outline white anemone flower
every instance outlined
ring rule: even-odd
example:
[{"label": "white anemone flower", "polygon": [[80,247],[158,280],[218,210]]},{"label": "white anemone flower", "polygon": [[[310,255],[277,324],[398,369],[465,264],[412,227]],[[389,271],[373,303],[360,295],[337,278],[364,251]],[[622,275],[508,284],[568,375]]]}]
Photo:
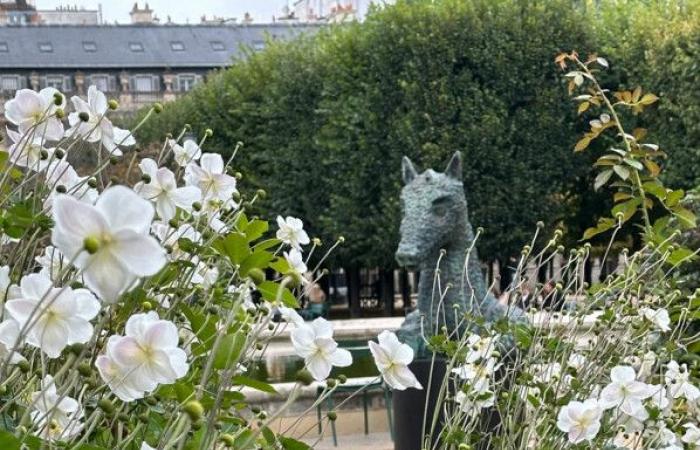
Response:
[{"label": "white anemone flower", "polygon": [[495,404],[495,394],[491,391],[486,391],[480,394],[468,394],[461,390],[455,395],[455,401],[459,406],[460,410],[469,414],[470,415],[475,415],[480,413],[481,409],[490,407]]},{"label": "white anemone flower", "polygon": [[579,371],[585,367],[586,361],[586,357],[579,353],[571,353],[567,361],[567,366]]},{"label": "white anemone flower", "polygon": [[605,409],[619,407],[621,411],[640,420],[644,420],[649,416],[641,401],[652,396],[655,391],[653,387],[636,380],[636,374],[634,369],[629,366],[616,366],[611,371],[611,383],[602,389],[600,396],[600,406]]},{"label": "white anemone flower", "polygon": [[283,252],[285,258],[289,264],[291,269],[302,276],[306,273],[308,269],[303,259],[302,253],[293,247],[289,252]]},{"label": "white anemone flower", "polygon": [[575,401],[570,402],[559,410],[557,422],[557,427],[562,431],[568,434],[568,439],[570,443],[576,444],[586,440],[590,441],[597,435],[600,429],[601,425],[602,410],[595,399],[589,399],[583,402]]},{"label": "white anemone flower", "polygon": [[144,158],[139,165],[143,173],[150,176],[150,182],[140,182],[135,185],[134,190],[142,197],[155,203],[156,212],[162,220],[167,221],[175,217],[177,207],[190,212],[193,204],[201,199],[201,191],[196,186],[191,186],[177,187],[177,184],[174,173],[165,167],[158,168],[157,163],[153,160],[149,158]]},{"label": "white anemone flower", "polygon": [[47,208],[51,208],[54,198],[59,194],[56,190],[57,186],[62,186],[66,188],[66,194],[71,196],[76,199],[87,203],[92,204],[98,199],[98,193],[96,189],[90,187],[87,182],[87,177],[80,177],[73,167],[66,160],[54,160],[48,167],[46,171],[47,183],[52,189],[51,193],[44,203]]},{"label": "white anemone flower", "polygon": [[673,360],[666,364],[667,369],[665,373],[665,382],[670,395],[675,399],[683,397],[692,402],[694,402],[700,398],[700,389],[691,383],[689,379],[689,372],[685,364],[680,365],[675,361]]},{"label": "white anemone flower", "polygon": [[666,410],[671,404],[671,403],[668,397],[668,393],[666,387],[662,385],[650,385],[650,389],[653,393],[649,399],[651,404],[657,408],[662,411]]},{"label": "white anemone flower", "polygon": [[285,218],[278,216],[276,220],[279,228],[276,234],[276,238],[289,245],[294,249],[301,250],[301,246],[309,243],[310,241],[309,237],[303,228],[303,223],[301,219],[296,218],[289,216]]},{"label": "white anemone flower", "polygon": [[5,306],[11,317],[23,328],[28,325],[27,333],[25,339],[26,343],[40,349],[50,358],[58,358],[66,346],[77,343],[84,343],[89,341],[93,334],[93,327],[90,322],[99,312],[100,304],[88,289],[73,289],[69,287],[56,288],[45,274],[36,273],[27,275],[21,279],[19,286],[11,286],[8,295],[8,300]]},{"label": "white anemone flower", "polygon": [[309,324],[304,323],[297,326],[291,333],[291,338],[295,351],[300,357],[304,358],[306,367],[315,379],[319,381],[325,380],[330,374],[332,366],[342,367],[346,367],[352,364],[352,356],[348,350],[339,348],[337,343],[333,338],[333,329],[332,324],[323,318],[319,317]]},{"label": "white anemone flower", "polygon": [[218,279],[219,273],[218,269],[214,266],[211,266],[201,261],[194,260],[195,265],[190,281],[190,283],[196,285],[201,285],[204,289],[208,289],[212,287]]},{"label": "white anemone flower", "polygon": [[304,319],[298,313],[295,309],[283,306],[279,306],[278,310],[281,316],[286,322],[295,324],[298,327],[303,326],[305,323]]},{"label": "white anemone flower", "polygon": [[648,307],[643,307],[639,309],[639,314],[647,320],[649,321],[661,331],[663,332],[667,332],[671,330],[670,325],[671,321],[667,310],[663,308],[657,309],[656,310]]},{"label": "white anemone flower", "polygon": [[83,412],[77,400],[67,396],[58,394],[54,380],[51,375],[46,375],[41,383],[41,390],[32,393],[31,398],[34,410],[30,416],[39,436],[52,441],[65,441],[77,435],[83,428],[82,418]]},{"label": "white anemone flower", "polygon": [[687,423],[683,425],[686,431],[684,435],[681,438],[682,442],[687,443],[685,444],[693,445],[695,448],[700,447],[700,428],[696,425],[692,423]]},{"label": "white anemone flower", "polygon": [[7,290],[11,283],[10,277],[9,276],[10,270],[9,266],[2,266],[0,269],[0,302],[4,300]]},{"label": "white anemone flower", "polygon": [[143,441],[140,447],[140,450],[157,450],[153,447],[152,447],[144,441],[144,443]]},{"label": "white anemone flower", "polygon": [[24,136],[17,132],[7,129],[7,135],[13,143],[8,149],[9,155],[9,160],[14,164],[20,167],[24,167],[39,172],[48,166],[48,162],[55,150],[54,148],[45,148],[43,138],[37,135],[31,136]]},{"label": "white anemone flower", "polygon": [[185,141],[180,146],[175,140],[171,139],[169,143],[173,151],[175,162],[181,167],[185,167],[190,163],[198,160],[201,156],[202,152],[197,143],[193,140],[189,139]]},{"label": "white anemone flower", "polygon": [[[55,105],[55,94],[61,94],[55,88],[47,87],[37,93],[30,89],[22,89],[17,91],[14,98],[5,103],[5,116],[7,120],[17,126],[19,133],[23,135],[29,132],[43,140],[56,141],[60,140],[64,134],[64,129],[60,120],[55,116],[56,110],[65,108],[65,97],[61,96],[61,105]],[[34,130],[30,129],[36,126]]]},{"label": "white anemone flower", "polygon": [[43,253],[35,258],[35,260],[41,267],[41,273],[45,274],[49,278],[55,281],[58,276],[61,272],[65,263],[63,255],[58,249],[50,245],[45,247]]},{"label": "white anemone flower", "polygon": [[25,359],[14,349],[18,346],[18,341],[20,329],[18,323],[11,319],[7,319],[0,323],[0,363],[8,358],[9,364],[15,364]]},{"label": "white anemone flower", "polygon": [[[134,138],[129,131],[113,126],[110,120],[105,117],[109,107],[106,96],[93,85],[88,88],[88,97],[87,102],[76,95],[71,98],[75,111],[69,115],[68,120],[71,128],[65,132],[67,136],[77,135],[89,142],[100,142],[108,152],[116,156],[121,156],[122,152],[118,147],[123,146],[131,146],[136,143]],[[84,121],[80,118],[81,114],[86,115],[88,120]]]},{"label": "white anemone flower", "polygon": [[[81,269],[86,285],[107,302],[115,302],[121,294],[131,288],[138,277],[153,276],[166,264],[166,254],[155,238],[148,234],[154,214],[152,205],[124,186],[115,186],[107,189],[101,194],[94,206],[80,202],[67,195],[58,195],[54,201],[52,212],[55,224],[52,234],[52,243],[77,267]],[[87,252],[86,245],[91,252]]]},{"label": "white anemone flower", "polygon": [[178,347],[179,338],[177,328],[172,322],[159,319],[158,313],[152,312],[132,315],[127,321],[125,331],[127,336],[111,336],[108,342],[107,352],[99,357],[95,363],[102,378],[119,398],[126,401],[142,398],[146,392],[152,392],[161,384],[171,384],[186,374],[189,368],[185,351]]},{"label": "white anemone flower", "polygon": [[482,359],[490,358],[497,349],[497,343],[500,338],[500,335],[496,335],[487,337],[482,337],[477,334],[471,334],[467,339],[467,344],[468,352],[465,363],[474,363]]},{"label": "white anemone flower", "polygon": [[214,153],[205,153],[201,155],[200,163],[193,162],[187,165],[185,169],[185,180],[188,185],[193,186],[197,186],[201,191],[203,200],[213,199],[217,199],[223,202],[231,201],[231,197],[236,190],[236,179],[225,173],[225,168],[222,156]]},{"label": "white anemone flower", "polygon": [[158,222],[154,222],[151,227],[151,231],[162,244],[170,248],[169,258],[174,260],[179,259],[190,259],[189,254],[180,248],[179,243],[179,239],[187,239],[193,243],[197,244],[202,242],[202,235],[190,224],[185,223],[181,225],[176,229],[172,228],[168,223]]},{"label": "white anemone flower", "polygon": [[369,341],[369,348],[375,363],[386,383],[394,389],[399,390],[404,390],[408,388],[422,389],[422,386],[408,366],[413,361],[414,355],[413,349],[408,345],[400,342],[395,334],[390,331],[386,330],[378,335],[378,344],[373,341]]},{"label": "white anemone flower", "polygon": [[470,381],[469,385],[474,392],[483,393],[490,390],[490,382],[495,371],[501,366],[495,358],[488,358],[488,359],[479,363],[472,363],[463,365],[456,368],[452,369],[452,373],[456,374],[460,379]]}]

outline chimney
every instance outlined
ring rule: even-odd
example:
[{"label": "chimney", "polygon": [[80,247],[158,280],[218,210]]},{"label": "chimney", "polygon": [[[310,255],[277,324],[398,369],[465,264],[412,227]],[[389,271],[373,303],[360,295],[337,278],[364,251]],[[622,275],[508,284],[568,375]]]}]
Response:
[{"label": "chimney", "polygon": [[131,24],[154,24],[154,19],[153,10],[150,9],[148,3],[145,3],[145,7],[143,9],[139,8],[138,2],[136,2],[133,7],[130,13],[131,19]]},{"label": "chimney", "polygon": [[251,24],[253,21],[253,19],[249,12],[245,12],[243,20],[243,24]]}]

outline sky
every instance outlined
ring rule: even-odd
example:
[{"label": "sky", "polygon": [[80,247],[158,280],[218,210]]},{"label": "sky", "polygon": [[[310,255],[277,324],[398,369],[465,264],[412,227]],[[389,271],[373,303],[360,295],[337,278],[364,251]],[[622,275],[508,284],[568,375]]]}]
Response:
[{"label": "sky", "polygon": [[[165,21],[169,14],[175,23],[184,23],[189,19],[189,23],[199,23],[201,15],[224,17],[228,18],[233,17],[242,18],[245,12],[249,12],[256,22],[270,22],[273,15],[279,16],[283,6],[288,2],[284,0],[148,0],[149,6],[161,20]],[[82,6],[88,9],[97,9],[98,4],[102,4],[103,16],[106,23],[114,23],[115,20],[125,24],[130,22],[129,12],[133,6],[135,0],[35,0],[38,9],[54,9],[59,6]],[[143,7],[145,0],[139,0],[139,6]]]}]

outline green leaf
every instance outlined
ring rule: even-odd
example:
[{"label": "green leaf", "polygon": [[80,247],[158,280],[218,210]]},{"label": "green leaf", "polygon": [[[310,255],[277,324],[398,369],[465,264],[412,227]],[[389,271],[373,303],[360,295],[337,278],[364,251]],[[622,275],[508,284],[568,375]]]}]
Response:
[{"label": "green leaf", "polygon": [[253,436],[253,432],[248,429],[242,431],[236,438],[234,442],[233,448],[237,450],[244,450],[251,449],[255,448],[255,440]]},{"label": "green leaf", "polygon": [[256,244],[253,248],[256,250],[265,250],[278,245],[282,242],[281,241],[277,239],[267,239]]},{"label": "green leaf", "polygon": [[310,446],[300,441],[291,438],[285,437],[280,436],[279,440],[285,450],[311,450]]},{"label": "green leaf", "polygon": [[277,443],[277,440],[275,434],[268,428],[270,427],[264,427],[260,429],[263,436],[268,444],[273,445]]},{"label": "green leaf", "polygon": [[674,215],[679,218],[684,227],[689,228],[694,228],[696,225],[696,217],[694,213],[688,209],[682,207],[678,207],[673,210]]},{"label": "green leaf", "polygon": [[608,182],[609,178],[610,179],[613,172],[609,169],[608,169],[599,173],[596,177],[594,183],[594,189],[597,190]]},{"label": "green leaf", "polygon": [[263,234],[267,231],[269,227],[267,221],[256,219],[251,221],[245,229],[244,232],[249,241],[253,241],[263,236]]},{"label": "green leaf", "polygon": [[274,257],[270,252],[263,250],[255,250],[252,254],[245,259],[240,266],[240,271],[242,276],[246,276],[250,270],[254,268],[263,269],[267,268],[270,262]]},{"label": "green leaf", "polygon": [[267,280],[258,285],[257,287],[264,299],[271,302],[281,300],[284,305],[290,307],[298,307],[298,303],[296,298],[289,289],[285,287],[283,288],[279,283]]},{"label": "green leaf", "polygon": [[8,431],[0,430],[0,449],[7,450],[20,450],[21,446],[21,441],[9,432]]},{"label": "green leaf", "polygon": [[214,356],[214,367],[217,369],[223,369],[231,367],[232,364],[237,363],[239,359],[244,346],[246,342],[246,335],[242,333],[233,333],[223,337],[218,347]]},{"label": "green leaf", "polygon": [[666,206],[671,207],[672,207],[678,204],[680,200],[684,197],[685,193],[686,192],[682,189],[678,189],[668,193],[666,199]]},{"label": "green leaf", "polygon": [[235,264],[241,264],[251,253],[246,236],[243,233],[233,232],[216,241],[218,242],[214,246],[218,251],[226,256]]},{"label": "green leaf", "polygon": [[630,173],[629,169],[625,167],[620,165],[612,166],[614,171],[621,179],[626,180],[629,178]]},{"label": "green leaf", "polygon": [[216,321],[209,319],[207,315],[199,311],[194,311],[188,306],[181,303],[180,308],[185,315],[192,326],[192,330],[200,341],[207,347],[211,345],[213,340],[213,336],[215,336],[217,332],[215,324]]},{"label": "green leaf", "polygon": [[267,383],[244,376],[241,375],[233,377],[232,382],[233,385],[243,386],[247,386],[260,391],[273,394],[277,394],[277,392],[273,386]]}]

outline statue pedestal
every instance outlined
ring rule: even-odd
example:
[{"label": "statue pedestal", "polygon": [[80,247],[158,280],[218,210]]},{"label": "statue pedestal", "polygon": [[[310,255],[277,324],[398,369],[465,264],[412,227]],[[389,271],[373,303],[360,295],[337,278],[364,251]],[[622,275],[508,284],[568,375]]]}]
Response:
[{"label": "statue pedestal", "polygon": [[[403,391],[393,390],[394,440],[395,450],[421,450],[421,439],[424,414],[426,410],[425,406],[427,398],[428,402],[426,427],[429,431],[436,406],[436,403],[445,374],[446,368],[445,360],[436,358],[433,367],[431,384],[429,385],[430,372],[432,363],[430,359],[414,360],[409,367],[423,387],[423,390],[409,389]],[[440,418],[433,435],[438,435],[442,428],[442,418]]]}]

